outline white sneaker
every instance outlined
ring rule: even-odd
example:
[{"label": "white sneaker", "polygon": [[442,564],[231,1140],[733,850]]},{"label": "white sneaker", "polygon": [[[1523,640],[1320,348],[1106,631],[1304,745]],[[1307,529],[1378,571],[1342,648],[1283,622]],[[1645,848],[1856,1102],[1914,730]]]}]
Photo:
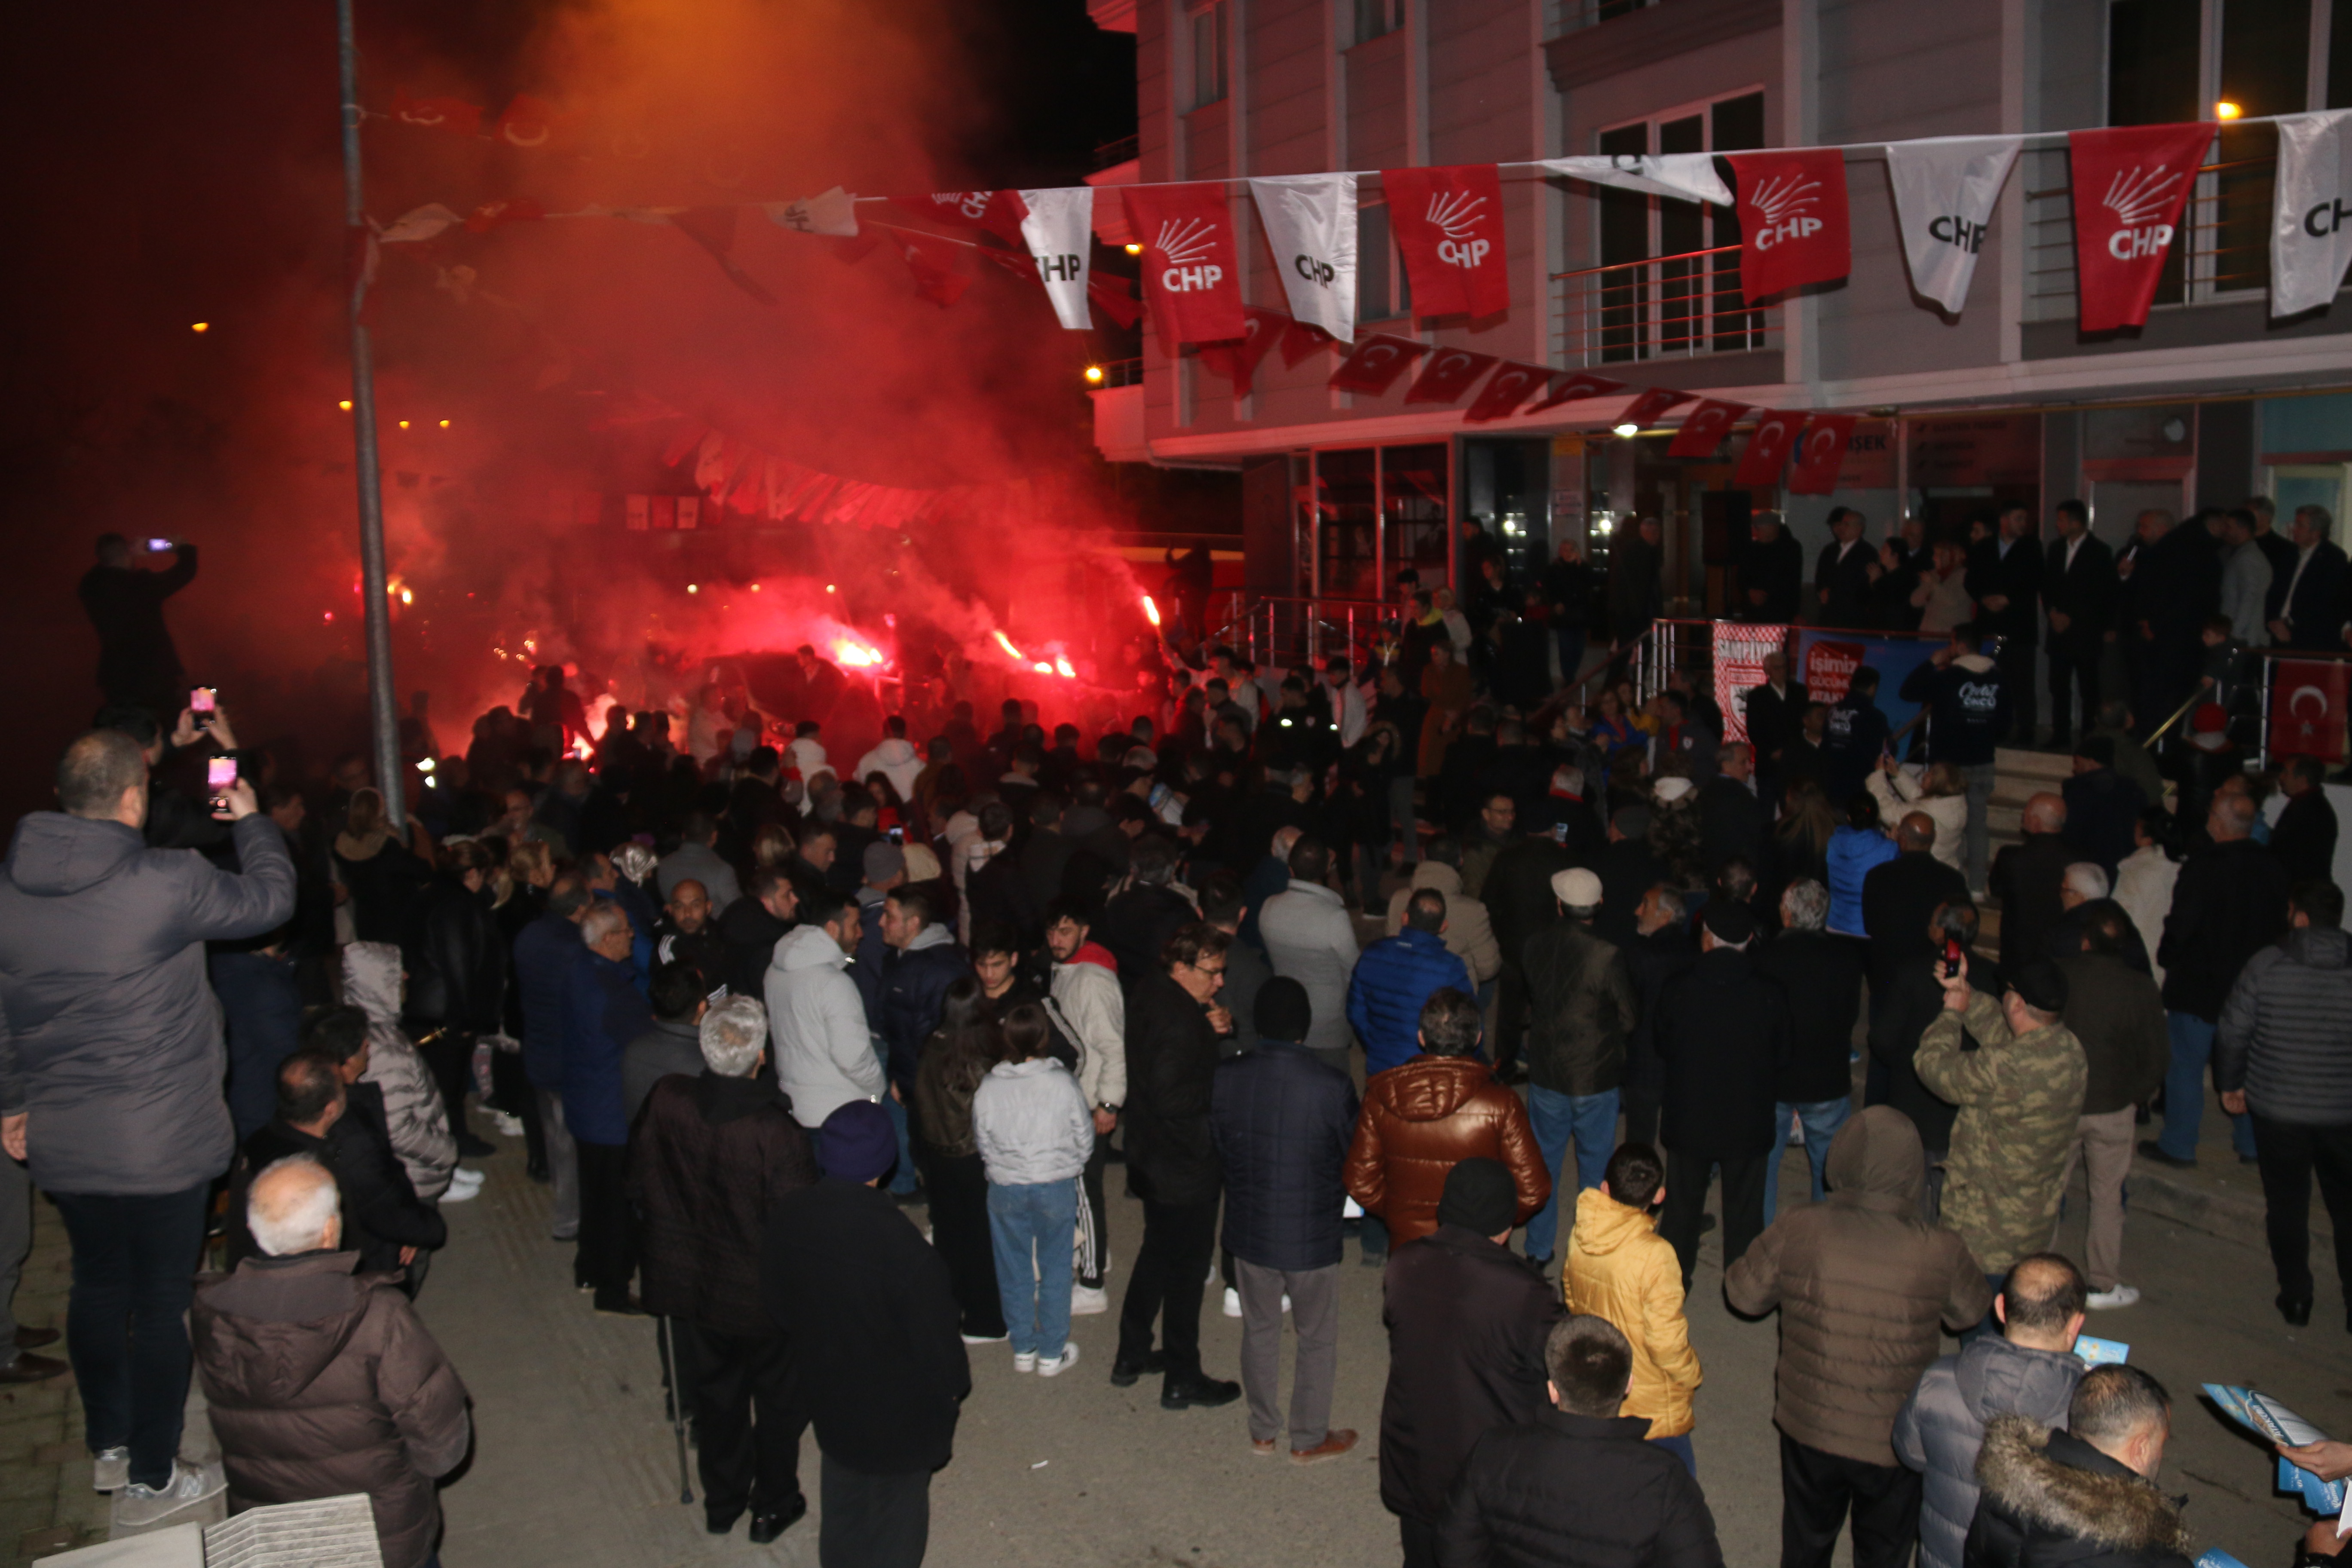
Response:
[{"label": "white sneaker", "polygon": [[1003,1333],[989,1336],[977,1336],[963,1332],[961,1337],[962,1342],[967,1345],[1003,1342],[1010,1337]]},{"label": "white sneaker", "polygon": [[1223,1291],[1223,1313],[1226,1318],[1239,1319],[1243,1314],[1237,1289],[1228,1286]]},{"label": "white sneaker", "polygon": [[128,1483],[129,1452],[127,1447],[115,1447],[101,1450],[93,1455],[93,1489],[100,1494],[121,1491]]},{"label": "white sneaker", "polygon": [[119,1525],[143,1528],[225,1490],[226,1476],[220,1465],[194,1467],[175,1459],[173,1476],[164,1488],[153,1489],[129,1481],[114,1500],[114,1522]]},{"label": "white sneaker", "polygon": [[1073,1285],[1070,1310],[1073,1316],[1103,1314],[1108,1312],[1109,1305],[1107,1289]]},{"label": "white sneaker", "polygon": [[512,1138],[524,1136],[526,1131],[524,1124],[519,1117],[504,1112],[493,1112],[494,1124],[498,1132],[502,1136]]},{"label": "white sneaker", "polygon": [[481,1192],[482,1181],[478,1177],[470,1183],[455,1179],[438,1200],[443,1205],[462,1203],[475,1199]]},{"label": "white sneaker", "polygon": [[2140,1292],[2137,1288],[2119,1283],[2109,1289],[2091,1292],[2086,1298],[2085,1306],[2092,1310],[2107,1310],[2126,1308],[2135,1304],[2140,1300]]},{"label": "white sneaker", "polygon": [[1034,1352],[1015,1352],[1013,1359],[1013,1369],[1018,1373],[1027,1373],[1036,1371],[1040,1359]]},{"label": "white sneaker", "polygon": [[1075,1342],[1066,1342],[1063,1351],[1057,1357],[1041,1359],[1036,1365],[1036,1374],[1042,1378],[1051,1378],[1058,1375],[1076,1363],[1080,1358],[1080,1348]]},{"label": "white sneaker", "polygon": [[1283,1313],[1287,1314],[1292,1310],[1291,1300],[1286,1292],[1281,1299],[1281,1310]]},{"label": "white sneaker", "polygon": [[484,1173],[478,1169],[459,1166],[453,1168],[450,1185],[477,1189],[483,1185],[486,1179]]}]

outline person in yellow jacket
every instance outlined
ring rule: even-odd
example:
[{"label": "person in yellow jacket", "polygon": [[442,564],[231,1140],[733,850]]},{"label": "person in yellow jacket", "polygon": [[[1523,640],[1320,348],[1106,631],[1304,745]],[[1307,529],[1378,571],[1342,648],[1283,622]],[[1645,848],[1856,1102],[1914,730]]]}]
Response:
[{"label": "person in yellow jacket", "polygon": [[1700,1362],[1689,1344],[1680,1265],[1672,1244],[1655,1232],[1656,1209],[1663,1197],[1664,1164],[1657,1152],[1645,1143],[1628,1142],[1612,1152],[1601,1187],[1580,1193],[1562,1278],[1564,1299],[1570,1312],[1604,1317],[1622,1332],[1633,1349],[1633,1368],[1622,1415],[1649,1419],[1649,1440],[1675,1453],[1696,1477],[1692,1397],[1702,1380]]}]

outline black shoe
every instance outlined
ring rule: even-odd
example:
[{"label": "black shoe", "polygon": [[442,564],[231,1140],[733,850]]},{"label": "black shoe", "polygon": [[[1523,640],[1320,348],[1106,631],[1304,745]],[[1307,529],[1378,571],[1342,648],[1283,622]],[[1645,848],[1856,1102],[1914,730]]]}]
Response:
[{"label": "black shoe", "polygon": [[2156,1140],[2143,1140],[2137,1143],[2137,1152],[2142,1157],[2168,1167],[2179,1169],[2194,1169],[2197,1163],[2193,1157],[2185,1159],[2169,1153]]},{"label": "black shoe", "polygon": [[805,1516],[809,1509],[805,1495],[799,1495],[780,1513],[754,1513],[750,1531],[751,1543],[764,1545],[774,1542],[788,1529]]},{"label": "black shoe", "polygon": [[597,1315],[617,1317],[644,1317],[649,1315],[635,1297],[625,1295],[614,1299],[599,1293],[593,1303],[593,1310]]},{"label": "black shoe", "polygon": [[744,1511],[740,1506],[722,1511],[706,1510],[706,1527],[708,1533],[716,1536],[725,1536],[730,1534],[735,1524]]},{"label": "black shoe", "polygon": [[1171,1375],[1164,1384],[1160,1402],[1163,1409],[1179,1410],[1193,1406],[1216,1407],[1232,1403],[1240,1396],[1239,1383],[1212,1379],[1197,1373],[1185,1375]]},{"label": "black shoe", "polygon": [[461,1158],[479,1158],[499,1152],[499,1145],[472,1133],[469,1130],[458,1129],[455,1134],[457,1152]]},{"label": "black shoe", "polygon": [[2314,1302],[2308,1297],[2295,1301],[2283,1294],[2275,1299],[2275,1305],[2288,1326],[2300,1327],[2308,1325]]},{"label": "black shoe", "polygon": [[1551,1257],[1528,1255],[1525,1260],[1540,1274],[1549,1275],[1553,1261]]},{"label": "black shoe", "polygon": [[1115,1359],[1108,1378],[1114,1386],[1124,1387],[1132,1386],[1144,1375],[1165,1374],[1166,1362],[1164,1351],[1147,1352],[1139,1360],[1129,1360],[1124,1356]]}]

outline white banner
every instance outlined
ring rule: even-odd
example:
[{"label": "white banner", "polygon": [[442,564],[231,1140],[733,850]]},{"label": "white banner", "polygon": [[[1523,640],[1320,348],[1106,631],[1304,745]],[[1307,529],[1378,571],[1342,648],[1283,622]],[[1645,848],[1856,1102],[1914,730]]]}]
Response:
[{"label": "white banner", "polygon": [[795,231],[842,237],[856,237],[859,231],[855,213],[855,199],[838,185],[825,192],[796,202],[764,205],[763,210],[772,222]]},{"label": "white banner", "polygon": [[2022,139],[2015,136],[1933,138],[1886,144],[1885,151],[1913,285],[1916,292],[1955,316],[1961,311],[1999,195],[2018,156]]},{"label": "white banner", "polygon": [[2347,156],[2344,135],[2352,110],[2280,116],[2272,266],[2271,316],[2285,317],[2327,304],[2333,300],[2352,261],[2352,156]]},{"label": "white banner", "polygon": [[1352,343],[1358,279],[1358,176],[1352,173],[1251,179],[1249,183],[1294,318],[1323,330],[1340,342]]},{"label": "white banner", "polygon": [[1019,195],[1029,210],[1021,224],[1021,232],[1062,327],[1084,331],[1091,326],[1087,296],[1092,241],[1093,187],[1080,186],[1021,191]]},{"label": "white banner", "polygon": [[1543,167],[1551,174],[1633,191],[1727,206],[1733,204],[1733,195],[1716,171],[1712,153],[1578,156],[1541,161]]}]

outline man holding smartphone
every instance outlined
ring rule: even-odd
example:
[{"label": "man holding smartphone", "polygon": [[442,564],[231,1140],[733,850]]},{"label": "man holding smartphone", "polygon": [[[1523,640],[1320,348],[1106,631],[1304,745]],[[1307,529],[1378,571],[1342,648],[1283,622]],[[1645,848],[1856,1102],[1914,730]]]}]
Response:
[{"label": "man holding smartphone", "polygon": [[106,533],[97,540],[98,563],[80,581],[78,593],[101,642],[97,679],[109,704],[138,703],[163,714],[178,713],[186,704],[187,689],[184,669],[163,615],[163,602],[193,581],[197,570],[197,552],[192,544],[157,540],[145,541],[151,554],[160,543],[174,556],[171,568],[154,573],[135,563],[131,542],[119,533]]}]

